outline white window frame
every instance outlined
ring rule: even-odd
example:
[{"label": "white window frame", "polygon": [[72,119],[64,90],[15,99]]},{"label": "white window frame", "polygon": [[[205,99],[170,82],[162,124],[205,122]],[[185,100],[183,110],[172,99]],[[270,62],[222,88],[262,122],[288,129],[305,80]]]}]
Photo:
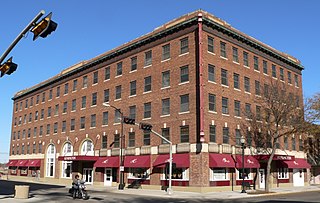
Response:
[{"label": "white window frame", "polygon": [[[62,161],[62,165],[61,176],[63,178],[71,179],[72,177],[72,167],[71,165],[70,168],[70,177],[67,177],[67,175],[65,171],[67,168],[67,166],[71,164],[72,165],[72,161]],[[70,142],[66,142],[63,147],[63,156],[72,156],[73,154],[73,147],[71,143]]]},{"label": "white window frame", "polygon": [[[55,160],[56,150],[54,145],[52,144],[51,143],[48,147],[46,155],[47,156],[46,159],[46,177],[55,177]],[[52,175],[50,175],[51,169],[51,163],[52,165]]]},{"label": "white window frame", "polygon": [[278,168],[278,179],[289,179],[289,172],[288,168]]},{"label": "white window frame", "polygon": [[[135,169],[136,170],[137,168],[129,168],[128,179],[143,179],[143,177],[135,177],[133,174]],[[144,172],[143,176],[147,178],[144,178],[148,180],[150,179],[150,168],[149,168]],[[147,169],[145,168],[138,168],[140,169]]]},{"label": "white window frame", "polygon": [[[87,155],[91,156],[89,155],[93,156],[94,154],[94,145],[92,141],[90,140],[86,140],[82,143],[81,150],[81,155]],[[91,143],[91,149],[88,150],[89,145],[87,144]]]},{"label": "white window frame", "polygon": [[[226,181],[230,180],[229,169],[227,168],[210,168],[210,181]],[[221,173],[223,169],[224,173],[224,178],[222,178],[222,174],[221,176],[220,174],[221,178],[218,178],[218,176],[215,176],[215,171],[221,171]]]},{"label": "white window frame", "polygon": [[[172,178],[172,180],[179,181],[189,181],[189,168],[182,168],[183,172],[182,173],[182,179],[176,179]],[[160,177],[160,180],[169,180],[167,179],[166,179],[165,168],[163,168],[162,171],[162,173]]]}]

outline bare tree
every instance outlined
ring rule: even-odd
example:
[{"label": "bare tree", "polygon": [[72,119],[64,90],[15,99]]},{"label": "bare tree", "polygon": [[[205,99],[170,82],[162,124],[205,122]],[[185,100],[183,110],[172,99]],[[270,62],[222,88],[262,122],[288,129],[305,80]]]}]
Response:
[{"label": "bare tree", "polygon": [[[241,125],[242,130],[245,130],[247,142],[252,142],[252,146],[256,148],[259,153],[269,155],[266,172],[266,184],[265,191],[270,192],[271,172],[271,164],[276,151],[280,144],[279,139],[283,137],[302,132],[304,128],[304,124],[302,102],[299,96],[293,92],[288,91],[282,82],[272,82],[263,86],[262,91],[261,90],[262,95],[255,98],[254,105],[250,104],[245,105],[244,113],[246,117],[243,121]],[[255,111],[253,112],[250,107],[255,105]]]}]

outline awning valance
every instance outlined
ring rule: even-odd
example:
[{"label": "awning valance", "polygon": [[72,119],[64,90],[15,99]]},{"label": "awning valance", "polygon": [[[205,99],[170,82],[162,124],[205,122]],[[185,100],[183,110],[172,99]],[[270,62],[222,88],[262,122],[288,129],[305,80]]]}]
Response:
[{"label": "awning valance", "polygon": [[209,156],[209,167],[214,168],[235,168],[235,163],[233,157],[232,158],[231,154],[220,154],[210,153]]},{"label": "awning valance", "polygon": [[99,157],[99,159],[94,163],[94,167],[103,167],[101,168],[107,167],[111,167],[115,168],[119,167],[119,156],[112,156],[108,157]]},{"label": "awning valance", "polygon": [[30,167],[40,167],[41,163],[41,159],[32,159],[28,161],[27,166]]},{"label": "awning valance", "polygon": [[307,160],[300,158],[295,158],[295,160],[293,161],[283,161],[279,162],[278,167],[289,168],[311,168],[311,166],[307,161]]},{"label": "awning valance", "polygon": [[16,165],[19,160],[9,160],[9,161],[6,165],[6,166],[11,167],[16,166]]},{"label": "awning valance", "polygon": [[[189,154],[184,153],[182,154],[172,154],[172,162],[175,163],[177,168],[188,168],[190,165],[190,161]],[[154,162],[153,165],[153,167],[165,167],[165,164],[168,163],[169,163],[169,159],[170,155],[168,154],[160,154],[162,155],[158,155],[158,156]]]},{"label": "awning valance", "polygon": [[27,167],[27,164],[29,160],[25,159],[27,160],[19,160],[16,165],[16,166],[21,167]]},{"label": "awning valance", "polygon": [[135,168],[150,168],[150,155],[141,155],[139,156],[125,156],[124,163],[124,167]]},{"label": "awning valance", "polygon": [[[244,168],[260,168],[260,165],[258,160],[253,156],[249,155],[245,155],[244,158]],[[236,168],[242,168],[242,155],[236,155]]]},{"label": "awning valance", "polygon": [[98,160],[99,157],[97,156],[89,156],[83,155],[80,155],[76,156],[59,156],[58,159],[60,161],[94,161]]}]

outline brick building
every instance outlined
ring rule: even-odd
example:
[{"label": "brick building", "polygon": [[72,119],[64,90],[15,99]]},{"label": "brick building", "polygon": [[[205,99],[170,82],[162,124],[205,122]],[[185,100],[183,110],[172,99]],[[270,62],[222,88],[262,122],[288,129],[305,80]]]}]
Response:
[{"label": "brick building", "polygon": [[[183,16],[159,27],[147,34],[90,60],[84,61],[64,70],[59,74],[30,88],[18,92],[13,98],[14,104],[12,126],[12,138],[10,144],[10,160],[8,164],[12,176],[29,178],[35,176],[43,180],[70,183],[72,176],[80,173],[88,184],[111,186],[119,183],[119,162],[121,131],[120,111],[138,122],[150,123],[156,131],[173,142],[173,162],[177,164],[172,176],[175,189],[181,188],[199,191],[208,191],[216,189],[229,189],[240,186],[239,170],[241,162],[238,141],[231,136],[237,132],[241,118],[239,109],[247,103],[251,103],[254,110],[254,99],[260,86],[271,80],[280,80],[292,91],[298,94],[302,106],[302,93],[301,72],[304,68],[297,59],[276,50],[233,28],[224,21],[206,12],[200,10]],[[133,125],[124,125],[124,172],[126,185],[130,186],[138,182],[144,187],[159,188],[168,184],[164,165],[168,158],[169,146],[158,137],[144,131]],[[289,150],[277,150],[278,161],[287,162],[283,168],[274,167],[275,184],[279,185],[294,184],[294,175],[299,171],[299,185],[307,182],[306,168],[310,166],[304,161],[305,155],[300,146],[301,138],[292,135]],[[246,166],[248,170],[247,181],[263,189],[264,169],[251,150],[246,149]],[[102,106],[106,101],[114,107]],[[299,168],[293,164],[298,162]]]}]

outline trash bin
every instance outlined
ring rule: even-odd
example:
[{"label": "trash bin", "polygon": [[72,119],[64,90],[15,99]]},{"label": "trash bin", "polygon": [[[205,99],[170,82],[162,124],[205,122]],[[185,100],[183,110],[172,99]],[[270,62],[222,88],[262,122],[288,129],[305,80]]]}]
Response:
[{"label": "trash bin", "polygon": [[15,185],[15,194],[14,198],[19,199],[27,199],[29,196],[29,185]]}]

